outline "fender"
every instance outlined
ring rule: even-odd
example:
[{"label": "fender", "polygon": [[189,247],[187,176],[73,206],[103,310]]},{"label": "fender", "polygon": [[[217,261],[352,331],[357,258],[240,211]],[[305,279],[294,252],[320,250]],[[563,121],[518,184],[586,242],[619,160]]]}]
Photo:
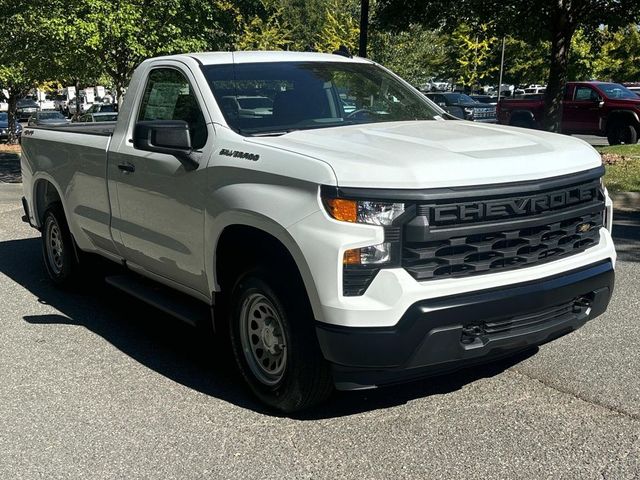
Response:
[{"label": "fender", "polygon": [[311,272],[310,268],[301,250],[289,232],[281,225],[272,219],[259,213],[236,210],[225,212],[218,216],[205,234],[207,248],[205,252],[205,272],[208,279],[209,291],[218,293],[221,289],[216,277],[216,261],[215,254],[219,240],[225,228],[238,225],[252,227],[271,235],[282,243],[294,260],[301,276],[316,320],[323,321],[323,316],[320,301]]},{"label": "fender", "polygon": [[628,117],[630,116],[633,120],[636,126],[640,125],[640,119],[638,115],[635,111],[631,110],[621,109],[616,110],[612,110],[604,119],[603,131],[604,129],[605,131],[609,123],[610,119],[614,118],[612,119],[623,117]]}]

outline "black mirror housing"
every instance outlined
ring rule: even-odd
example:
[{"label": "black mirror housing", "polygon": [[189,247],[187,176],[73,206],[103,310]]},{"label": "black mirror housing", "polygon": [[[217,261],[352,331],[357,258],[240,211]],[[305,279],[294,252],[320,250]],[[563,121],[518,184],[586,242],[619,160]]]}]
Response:
[{"label": "black mirror housing", "polygon": [[134,148],[140,150],[173,155],[184,164],[192,168],[197,168],[198,162],[192,155],[193,150],[191,145],[191,141],[189,127],[187,122],[179,120],[155,120],[151,121],[140,121],[135,124],[133,138]]}]

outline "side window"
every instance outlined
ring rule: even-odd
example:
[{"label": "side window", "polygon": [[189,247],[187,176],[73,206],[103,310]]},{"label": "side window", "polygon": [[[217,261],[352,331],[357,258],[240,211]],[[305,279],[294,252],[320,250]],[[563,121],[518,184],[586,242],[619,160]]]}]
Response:
[{"label": "side window", "polygon": [[574,96],[575,101],[597,101],[598,95],[594,90],[588,87],[584,87],[578,86],[575,91],[575,98]]},{"label": "side window", "polygon": [[164,120],[182,120],[188,123],[189,127],[192,145],[193,149],[200,149],[206,144],[207,136],[206,122],[189,82],[182,73],[177,70],[168,68],[158,68],[150,72],[140,108],[138,117],[138,121]]}]

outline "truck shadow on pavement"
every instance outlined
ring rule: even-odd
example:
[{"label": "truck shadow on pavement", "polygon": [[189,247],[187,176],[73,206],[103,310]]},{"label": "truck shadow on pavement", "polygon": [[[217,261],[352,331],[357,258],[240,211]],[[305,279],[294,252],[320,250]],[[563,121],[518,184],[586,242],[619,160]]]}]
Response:
[{"label": "truck shadow on pavement", "polygon": [[0,153],[0,182],[11,183],[19,183],[22,181],[21,176],[20,155],[9,153]]},{"label": "truck shadow on pavement", "polygon": [[640,212],[619,211],[615,211],[614,215],[613,236],[619,261],[627,261],[640,262]]},{"label": "truck shadow on pavement", "polygon": [[[241,407],[268,415],[274,415],[273,411],[266,410],[244,388],[225,343],[211,333],[203,334],[202,330],[192,328],[133,298],[107,286],[98,276],[91,276],[81,288],[67,291],[56,288],[47,279],[41,263],[39,237],[0,242],[0,271],[35,295],[40,303],[52,306],[59,312],[42,315],[25,315],[24,320],[32,325],[42,326],[63,324],[83,326],[103,338],[128,356],[164,376],[187,387]],[[344,416],[401,405],[418,398],[455,391],[474,381],[497,375],[535,352],[535,349],[502,361],[448,375],[383,389],[345,393],[337,392],[327,403],[309,412],[291,417],[300,420],[314,420]]]}]

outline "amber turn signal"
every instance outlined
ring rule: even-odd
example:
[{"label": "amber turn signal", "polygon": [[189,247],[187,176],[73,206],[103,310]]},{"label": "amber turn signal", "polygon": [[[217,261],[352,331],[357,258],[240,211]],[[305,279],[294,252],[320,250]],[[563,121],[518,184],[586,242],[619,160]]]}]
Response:
[{"label": "amber turn signal", "polygon": [[333,218],[340,221],[353,222],[357,222],[357,202],[353,200],[349,200],[337,198],[324,199],[329,215]]},{"label": "amber turn signal", "polygon": [[361,265],[361,256],[360,249],[352,249],[344,251],[343,260],[343,265]]}]

